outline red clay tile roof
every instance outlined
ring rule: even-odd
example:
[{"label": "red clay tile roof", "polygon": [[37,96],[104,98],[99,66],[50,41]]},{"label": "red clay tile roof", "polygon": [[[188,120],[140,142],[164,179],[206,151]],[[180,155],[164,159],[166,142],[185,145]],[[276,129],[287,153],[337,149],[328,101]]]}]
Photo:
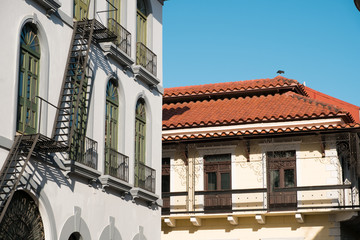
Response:
[{"label": "red clay tile roof", "polygon": [[311,127],[311,128],[307,127],[293,128],[295,129],[285,128],[281,128],[266,130],[259,131],[255,130],[251,131],[245,130],[246,131],[229,132],[201,134],[193,135],[195,134],[187,135],[185,134],[173,136],[166,136],[162,137],[162,142],[169,142],[183,140],[193,140],[200,139],[204,140],[204,139],[208,140],[212,139],[237,136],[254,136],[269,135],[284,134],[298,132],[307,133],[323,131],[331,131],[338,130],[355,129],[360,130],[360,123],[352,123],[348,124],[343,124],[324,126]]},{"label": "red clay tile roof", "polygon": [[308,94],[310,98],[331,104],[338,107],[342,108],[349,112],[353,117],[355,121],[356,122],[360,122],[360,107],[357,106],[341,100],[328,95],[317,91],[308,87],[305,87],[305,89]]},{"label": "red clay tile roof", "polygon": [[241,92],[253,90],[270,89],[274,89],[285,87],[291,87],[296,88],[298,92],[302,92],[305,96],[304,86],[297,81],[292,79],[288,79],[282,76],[278,76],[273,79],[262,79],[242,81],[210,84],[189,86],[169,88],[165,89],[164,94],[164,99],[173,97],[184,96],[188,96],[210,94],[218,93],[235,92]]},{"label": "red clay tile roof", "polygon": [[334,107],[333,105],[317,101],[293,92],[287,92],[282,94],[255,96],[249,97],[229,98],[213,100],[194,101],[178,103],[163,104],[163,129],[191,127],[210,126],[237,124],[260,122],[296,120],[336,117],[342,117],[347,124],[353,122],[351,115],[346,111],[342,109]]}]

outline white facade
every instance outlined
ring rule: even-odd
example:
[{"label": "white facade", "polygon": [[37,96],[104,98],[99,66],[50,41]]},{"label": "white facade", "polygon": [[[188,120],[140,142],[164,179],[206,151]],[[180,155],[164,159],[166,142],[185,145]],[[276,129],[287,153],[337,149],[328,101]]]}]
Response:
[{"label": "white facade", "polygon": [[[81,168],[91,174],[79,174],[71,170],[70,165],[59,155],[54,159],[55,165],[31,159],[22,180],[28,181],[32,186],[21,186],[37,203],[44,227],[45,239],[69,239],[71,234],[76,233],[83,239],[160,239],[161,217],[160,206],[161,180],[161,143],[162,67],[162,10],[163,2],[159,0],[146,0],[149,13],[147,20],[147,47],[157,55],[157,75],[145,71],[145,76],[136,64],[136,0],[121,0],[121,25],[131,33],[131,53],[126,64],[113,55],[117,48],[113,43],[92,44],[89,56],[90,73],[93,83],[88,115],[87,136],[97,142],[97,169]],[[20,35],[25,24],[30,22],[36,25],[41,51],[38,86],[38,96],[57,106],[59,100],[73,28],[73,13],[74,1],[64,0],[3,0],[0,4],[0,28],[4,34],[1,40],[2,46],[0,64],[0,107],[2,116],[0,120],[0,166],[4,163],[15,137],[17,129],[18,86],[19,78]],[[118,85],[119,106],[117,151],[129,157],[129,182],[114,179],[115,183],[126,187],[115,187],[107,182],[110,177],[104,176],[104,168],[106,86],[110,79],[115,79]],[[155,192],[150,192],[134,187],[135,131],[135,107],[139,98],[144,99],[146,112],[146,151],[145,164],[156,170]],[[51,137],[56,113],[55,108],[43,102],[38,111],[38,125],[41,134]],[[89,19],[95,18],[107,27],[107,15],[108,3],[104,0],[90,0]]]}]

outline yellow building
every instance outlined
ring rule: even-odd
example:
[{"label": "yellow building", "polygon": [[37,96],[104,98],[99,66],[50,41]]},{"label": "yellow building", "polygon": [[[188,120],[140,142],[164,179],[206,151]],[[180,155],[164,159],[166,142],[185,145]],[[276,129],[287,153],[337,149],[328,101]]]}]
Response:
[{"label": "yellow building", "polygon": [[258,239],[266,240],[279,239],[295,240],[322,239],[359,239],[359,186],[358,182],[359,166],[359,142],[360,128],[358,107],[318,92],[302,85],[296,81],[278,76],[276,78],[172,88],[166,89],[163,100],[163,152],[162,187],[163,197],[162,220],[162,240],[245,240]]}]

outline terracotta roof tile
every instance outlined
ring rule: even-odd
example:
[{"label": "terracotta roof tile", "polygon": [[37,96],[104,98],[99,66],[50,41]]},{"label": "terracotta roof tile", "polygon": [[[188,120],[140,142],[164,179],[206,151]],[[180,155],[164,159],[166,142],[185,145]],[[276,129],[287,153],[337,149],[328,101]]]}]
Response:
[{"label": "terracotta roof tile", "polygon": [[301,95],[291,92],[287,92],[283,94],[279,94],[263,96],[257,96],[241,98],[220,99],[216,100],[193,101],[180,103],[163,104],[163,129],[173,128],[192,127],[215,125],[222,125],[271,121],[328,117],[341,116],[346,117],[348,112],[329,104],[323,103]]},{"label": "terracotta roof tile", "polygon": [[[285,130],[281,128],[277,129],[263,130],[260,132],[256,130],[251,131],[247,130],[242,131],[238,131],[235,135],[239,136],[242,135],[263,135],[285,133],[283,132],[290,133],[295,131],[298,132],[311,132],[318,131],[331,130],[338,129],[336,130],[347,129],[355,129],[360,130],[360,124],[358,123],[352,123],[348,124],[330,125],[326,127],[322,125],[317,127],[314,126],[310,128],[305,127],[299,128],[297,127],[293,129],[288,128],[284,131]],[[163,142],[170,142],[176,140],[187,140],[189,136],[185,135],[179,135],[175,137],[176,138],[170,136],[166,136],[162,138]],[[212,134],[214,135],[208,134],[207,133],[205,137],[201,135],[197,135],[192,134],[190,138],[193,140],[195,139],[199,139],[199,136],[201,136],[200,138],[204,139],[209,139],[220,136],[216,133]],[[233,135],[231,131],[231,133],[222,132],[220,135],[222,137],[230,137]]]},{"label": "terracotta roof tile", "polygon": [[210,84],[189,86],[169,88],[165,89],[164,94],[164,98],[179,96],[187,96],[207,94],[216,93],[228,92],[239,91],[243,91],[259,89],[267,89],[283,87],[290,86],[298,87],[304,89],[303,85],[299,84],[299,82],[295,80],[286,78],[281,76],[278,76],[273,79],[262,79],[242,81]]}]

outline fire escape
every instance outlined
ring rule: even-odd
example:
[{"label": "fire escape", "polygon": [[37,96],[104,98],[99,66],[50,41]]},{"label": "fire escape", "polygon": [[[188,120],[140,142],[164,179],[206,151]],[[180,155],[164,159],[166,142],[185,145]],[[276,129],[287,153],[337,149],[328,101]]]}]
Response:
[{"label": "fire escape", "polygon": [[0,222],[1,222],[10,203],[14,193],[21,184],[21,179],[28,163],[31,157],[35,157],[39,154],[62,153],[67,153],[67,158],[76,161],[84,151],[84,144],[86,136],[87,117],[89,105],[89,98],[92,86],[90,77],[87,74],[88,58],[91,45],[103,42],[108,42],[116,40],[116,36],[95,19],[89,20],[85,20],[74,22],[74,28],[66,65],[62,86],[51,139],[39,133],[28,135],[24,133],[16,136],[14,142],[2,167],[0,174]]}]

